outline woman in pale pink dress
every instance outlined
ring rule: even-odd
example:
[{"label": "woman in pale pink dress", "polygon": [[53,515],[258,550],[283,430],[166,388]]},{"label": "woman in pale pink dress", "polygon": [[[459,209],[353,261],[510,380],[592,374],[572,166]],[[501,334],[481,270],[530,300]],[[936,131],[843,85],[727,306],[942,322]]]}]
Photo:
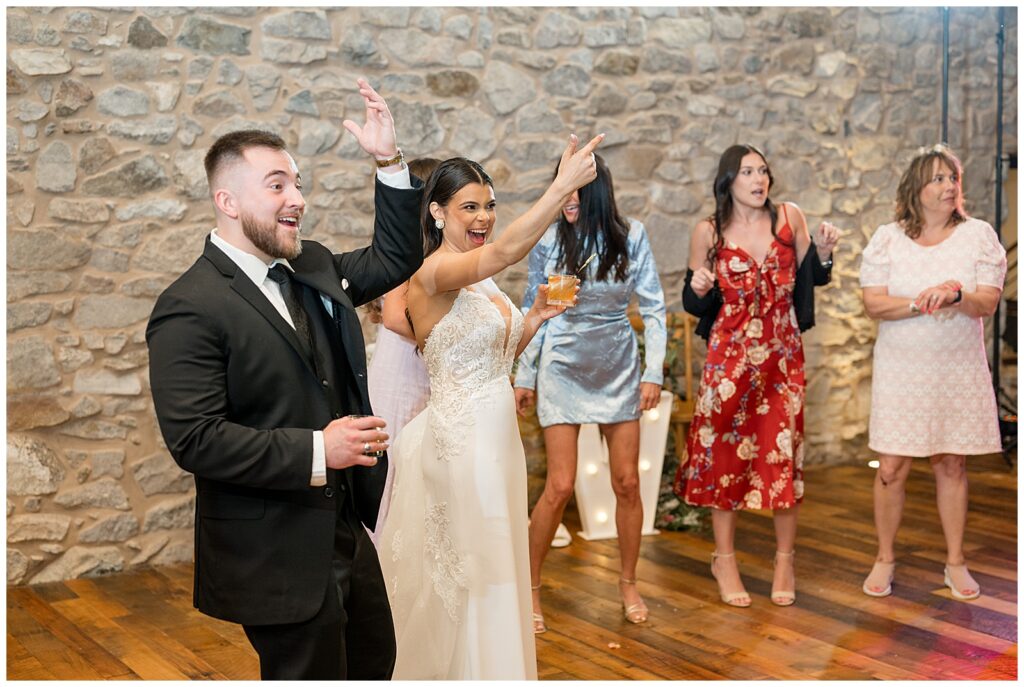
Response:
[{"label": "woman in pale pink dress", "polygon": [[[385,296],[382,307],[383,321],[379,324],[373,357],[368,367],[367,379],[370,402],[375,415],[385,420],[388,433],[396,439],[404,425],[425,408],[430,394],[429,379],[423,362],[416,349],[415,341],[409,338],[411,331],[405,335],[392,331],[391,327],[400,328],[402,324],[408,328],[403,316],[397,324],[387,316],[390,310],[404,310],[405,294],[408,284],[404,283]],[[389,460],[387,476],[376,525],[369,537],[376,545],[390,506],[390,498],[395,475],[394,461]]]},{"label": "woman in pale pink dress", "polygon": [[869,447],[880,454],[874,485],[874,511],[879,547],[875,565],[862,586],[865,594],[878,597],[891,595],[895,564],[894,542],[902,515],[906,483],[913,457],[928,457],[935,475],[938,510],[948,549],[943,579],[955,599],[977,599],[981,589],[967,569],[962,548],[967,510],[966,456],[998,452],[1001,448],[996,402],[985,352],[983,318],[993,315],[1000,297],[1006,268],[1005,252],[990,224],[965,215],[961,190],[961,163],[947,147],[937,146],[916,156],[902,176],[897,193],[896,222],[879,227],[864,250],[860,276],[865,309],[870,318],[880,320],[874,352]]},{"label": "woman in pale pink dress", "polygon": [[[375,415],[385,420],[393,445],[403,427],[425,407],[430,395],[429,380],[424,362],[417,350],[414,335],[406,315],[406,295],[409,285],[406,281],[369,307],[371,321],[379,323],[373,357],[368,367],[367,378],[369,398]],[[375,546],[388,513],[395,472],[394,462],[389,460],[386,482],[376,525],[370,536]],[[433,158],[420,158],[408,163],[410,173],[426,182],[440,161]]]}]

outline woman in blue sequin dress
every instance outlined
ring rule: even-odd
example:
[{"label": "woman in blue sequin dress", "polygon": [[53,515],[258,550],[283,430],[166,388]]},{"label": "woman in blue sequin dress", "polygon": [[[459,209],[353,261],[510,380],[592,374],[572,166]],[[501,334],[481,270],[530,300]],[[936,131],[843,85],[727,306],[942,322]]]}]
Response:
[{"label": "woman in blue sequin dress", "polygon": [[[659,403],[666,343],[665,304],[656,266],[643,224],[621,216],[616,206],[611,174],[601,157],[597,155],[597,178],[570,197],[558,222],[552,225],[529,255],[529,281],[522,308],[529,309],[540,284],[546,283],[548,274],[577,272],[593,253],[597,255],[578,275],[581,279],[577,306],[544,324],[520,357],[515,381],[517,408],[522,415],[534,401],[544,434],[548,461],[545,489],[532,513],[529,533],[535,633],[546,631],[540,608],[540,570],[575,483],[579,425],[597,422],[608,445],[621,561],[619,588],[626,620],[635,624],[646,621],[648,610],[635,586],[643,515],[639,489],[639,415]],[[637,344],[626,310],[635,293],[644,323],[645,368],[642,374]]]}]

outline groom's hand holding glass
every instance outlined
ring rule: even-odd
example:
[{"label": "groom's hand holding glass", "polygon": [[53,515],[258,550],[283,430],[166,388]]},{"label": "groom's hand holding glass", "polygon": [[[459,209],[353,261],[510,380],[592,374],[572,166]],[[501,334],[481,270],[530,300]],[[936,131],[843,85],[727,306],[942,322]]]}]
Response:
[{"label": "groom's hand holding glass", "polygon": [[384,420],[376,416],[351,415],[333,421],[323,430],[327,467],[334,469],[341,469],[356,465],[371,467],[377,464],[378,458],[388,447],[389,435],[381,430],[387,425]]}]

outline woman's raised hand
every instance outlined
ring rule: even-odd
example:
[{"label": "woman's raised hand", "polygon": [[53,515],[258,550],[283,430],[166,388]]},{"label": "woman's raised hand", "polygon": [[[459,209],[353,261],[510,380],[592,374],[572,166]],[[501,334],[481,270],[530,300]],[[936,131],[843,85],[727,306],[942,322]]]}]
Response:
[{"label": "woman's raised hand", "polygon": [[365,79],[359,78],[357,82],[359,94],[363,99],[366,107],[365,115],[366,120],[362,128],[352,120],[344,119],[343,126],[354,136],[365,151],[377,159],[388,159],[396,155],[398,149],[393,119],[387,104],[381,95],[373,89]]},{"label": "woman's raised hand", "polygon": [[599,134],[583,147],[578,149],[578,137],[573,133],[565,150],[562,155],[557,175],[554,183],[562,186],[561,190],[567,196],[579,188],[593,181],[596,177],[596,162],[593,155],[594,151],[604,138],[606,134]]},{"label": "woman's raised hand", "polygon": [[818,230],[815,245],[819,257],[823,262],[827,260],[832,253],[840,238],[841,230],[834,225],[828,222],[822,222]]}]

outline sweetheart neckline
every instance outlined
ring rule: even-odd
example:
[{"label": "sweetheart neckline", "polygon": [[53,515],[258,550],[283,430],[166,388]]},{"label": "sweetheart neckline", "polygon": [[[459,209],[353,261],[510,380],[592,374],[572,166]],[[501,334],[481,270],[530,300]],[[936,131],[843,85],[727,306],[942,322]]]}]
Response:
[{"label": "sweetheart neckline", "polygon": [[450,309],[437,321],[424,341],[422,353],[425,354],[435,330],[452,312],[464,292],[470,293],[482,297],[488,301],[501,322],[505,331],[503,346],[502,350],[503,354],[508,353],[513,325],[513,315],[512,311],[515,307],[511,300],[505,292],[499,289],[499,293],[502,295],[509,307],[509,317],[507,322],[504,316],[496,304],[491,298],[482,293],[473,290],[468,287],[460,287],[459,293],[453,301]]},{"label": "sweetheart neckline", "polygon": [[789,227],[791,235],[793,232],[792,228],[789,224],[787,216],[787,221],[780,227],[778,233],[774,234],[764,257],[760,262],[747,250],[730,239],[724,239],[732,248],[741,252],[754,262],[755,267],[760,271],[770,256],[772,252],[780,242],[778,236],[782,233],[782,229]]}]

